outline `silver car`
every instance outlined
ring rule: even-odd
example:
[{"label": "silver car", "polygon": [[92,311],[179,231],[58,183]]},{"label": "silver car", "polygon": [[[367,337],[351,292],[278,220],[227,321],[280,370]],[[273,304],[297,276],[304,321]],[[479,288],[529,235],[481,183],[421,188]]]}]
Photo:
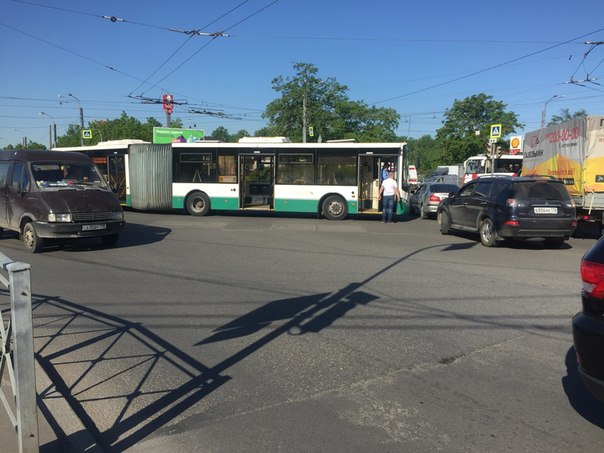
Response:
[{"label": "silver car", "polygon": [[410,196],[409,203],[410,211],[418,213],[422,219],[426,219],[430,217],[434,217],[436,214],[438,206],[441,200],[448,197],[451,192],[457,192],[459,185],[455,184],[436,182],[425,182],[419,186],[417,190]]}]

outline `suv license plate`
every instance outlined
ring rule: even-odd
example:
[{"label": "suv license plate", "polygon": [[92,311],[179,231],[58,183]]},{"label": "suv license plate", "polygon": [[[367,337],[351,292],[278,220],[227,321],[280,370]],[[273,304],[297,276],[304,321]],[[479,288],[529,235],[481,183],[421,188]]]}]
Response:
[{"label": "suv license plate", "polygon": [[82,231],[87,231],[102,230],[106,229],[106,224],[93,224],[89,225],[83,225],[82,227]]},{"label": "suv license plate", "polygon": [[534,207],[534,213],[537,214],[556,214],[559,212],[558,211],[557,207]]}]

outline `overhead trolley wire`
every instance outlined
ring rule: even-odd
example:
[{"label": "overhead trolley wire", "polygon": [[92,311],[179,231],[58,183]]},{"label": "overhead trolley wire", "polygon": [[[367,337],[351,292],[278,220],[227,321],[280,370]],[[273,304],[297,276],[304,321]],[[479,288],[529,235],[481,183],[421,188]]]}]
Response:
[{"label": "overhead trolley wire", "polygon": [[[179,69],[187,63],[216,39],[216,35],[214,37],[188,58],[157,82],[160,83],[170,76]],[[274,1],[254,12],[243,19],[228,27],[222,31],[225,32],[237,26],[253,17],[276,3],[281,0],[274,0]]]},{"label": "overhead trolley wire", "polygon": [[548,47],[498,64],[491,66],[487,68],[472,72],[472,73],[449,80],[444,82],[426,87],[407,93],[378,101],[372,103],[372,105],[378,104],[398,99],[429,90],[446,85],[495,69],[538,54],[584,38],[604,30],[604,28],[599,29],[594,31]]}]

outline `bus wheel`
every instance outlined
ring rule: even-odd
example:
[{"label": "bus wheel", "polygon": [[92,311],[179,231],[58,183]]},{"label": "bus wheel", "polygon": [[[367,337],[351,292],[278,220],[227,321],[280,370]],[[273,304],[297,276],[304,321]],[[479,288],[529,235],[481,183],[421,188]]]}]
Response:
[{"label": "bus wheel", "polygon": [[195,192],[187,198],[185,206],[188,213],[193,216],[203,216],[207,214],[210,208],[210,201],[208,197],[205,193],[199,192]]},{"label": "bus wheel", "polygon": [[34,253],[41,251],[43,244],[42,238],[39,238],[35,230],[34,226],[31,222],[25,224],[22,231],[21,235],[21,239],[22,243],[27,251]]},{"label": "bus wheel", "polygon": [[340,197],[341,196],[333,195],[325,199],[322,206],[323,215],[330,220],[340,220],[344,219],[347,215],[347,206],[345,200]]}]

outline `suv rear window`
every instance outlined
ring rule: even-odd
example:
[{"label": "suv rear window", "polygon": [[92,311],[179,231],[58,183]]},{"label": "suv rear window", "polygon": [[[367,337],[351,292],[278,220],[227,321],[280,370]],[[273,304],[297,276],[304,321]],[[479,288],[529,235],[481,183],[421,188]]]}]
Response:
[{"label": "suv rear window", "polygon": [[519,182],[512,184],[510,197],[527,201],[540,201],[545,200],[570,201],[570,196],[565,186],[561,183],[550,181],[535,182],[533,181],[529,181],[525,182]]}]

